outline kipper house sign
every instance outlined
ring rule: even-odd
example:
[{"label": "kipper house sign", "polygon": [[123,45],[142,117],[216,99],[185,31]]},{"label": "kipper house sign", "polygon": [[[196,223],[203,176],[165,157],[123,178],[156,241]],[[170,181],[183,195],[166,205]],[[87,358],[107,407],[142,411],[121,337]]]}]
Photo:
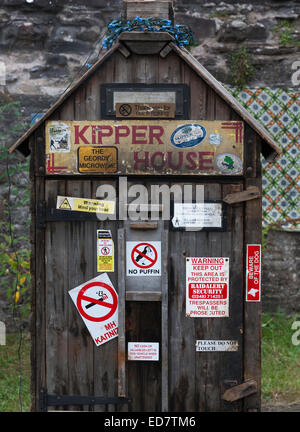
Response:
[{"label": "kipper house sign", "polygon": [[50,121],[46,123],[46,168],[47,174],[142,174],[223,175],[243,175],[243,151],[244,131],[243,122],[239,121],[159,120],[144,120],[120,121],[104,120],[106,121]]}]

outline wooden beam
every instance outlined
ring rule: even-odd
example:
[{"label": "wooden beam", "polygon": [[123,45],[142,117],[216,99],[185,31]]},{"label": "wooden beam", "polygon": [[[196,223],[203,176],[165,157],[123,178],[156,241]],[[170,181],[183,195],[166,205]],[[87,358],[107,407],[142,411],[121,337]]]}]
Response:
[{"label": "wooden beam", "polygon": [[160,57],[162,58],[166,58],[168,55],[172,50],[172,46],[169,44],[167,44],[160,52]]},{"label": "wooden beam", "polygon": [[228,204],[233,204],[251,200],[256,199],[261,197],[261,194],[259,188],[255,186],[249,186],[246,190],[239,192],[226,195],[222,200]]},{"label": "wooden beam", "polygon": [[158,225],[158,223],[156,222],[131,222],[130,224],[130,228],[133,229],[143,229],[141,230],[157,229]]},{"label": "wooden beam", "polygon": [[121,42],[118,48],[119,52],[126,58],[128,58],[131,54],[130,50],[123,44]]},{"label": "wooden beam", "polygon": [[162,295],[163,294],[159,291],[126,291],[126,301],[161,301]]},{"label": "wooden beam", "polygon": [[223,395],[222,394],[222,399],[228,402],[234,402],[256,393],[257,391],[257,384],[255,380],[251,379],[239,385],[233,387],[225,391]]}]

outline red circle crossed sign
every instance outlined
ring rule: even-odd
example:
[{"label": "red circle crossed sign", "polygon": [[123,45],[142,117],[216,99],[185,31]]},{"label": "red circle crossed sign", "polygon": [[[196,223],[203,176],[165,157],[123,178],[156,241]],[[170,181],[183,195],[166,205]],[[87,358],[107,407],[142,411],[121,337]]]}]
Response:
[{"label": "red circle crossed sign", "polygon": [[[140,268],[149,268],[153,266],[156,263],[158,255],[156,250],[154,246],[148,243],[139,243],[138,245],[134,246],[131,253],[131,257],[133,264]],[[139,256],[140,257],[145,259],[150,262],[149,263],[148,265],[140,265],[137,260]],[[154,253],[154,258],[149,257],[146,253],[143,253],[148,246]]]},{"label": "red circle crossed sign", "polygon": [[[79,311],[82,316],[87,319],[94,322],[100,322],[108,320],[116,311],[118,302],[117,295],[113,288],[107,284],[102,282],[92,282],[85,285],[79,292],[77,298],[76,304]],[[93,287],[99,287],[108,290],[112,297],[113,302],[111,303],[93,298],[84,294],[88,289]],[[82,306],[82,301],[87,301],[105,308],[109,308],[109,312],[104,315],[100,317],[94,317],[87,314],[84,310]]]}]

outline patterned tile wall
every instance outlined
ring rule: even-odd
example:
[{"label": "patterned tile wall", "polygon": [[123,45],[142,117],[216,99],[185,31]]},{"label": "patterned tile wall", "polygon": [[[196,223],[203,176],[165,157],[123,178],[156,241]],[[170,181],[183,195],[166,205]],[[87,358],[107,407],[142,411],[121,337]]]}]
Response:
[{"label": "patterned tile wall", "polygon": [[262,201],[263,209],[263,226],[269,225],[290,231],[300,231],[300,89],[258,88],[248,88],[241,91],[231,88],[229,89],[235,97],[267,130],[281,148],[283,153],[280,158],[272,163],[267,163],[262,157],[263,177],[263,197]]}]

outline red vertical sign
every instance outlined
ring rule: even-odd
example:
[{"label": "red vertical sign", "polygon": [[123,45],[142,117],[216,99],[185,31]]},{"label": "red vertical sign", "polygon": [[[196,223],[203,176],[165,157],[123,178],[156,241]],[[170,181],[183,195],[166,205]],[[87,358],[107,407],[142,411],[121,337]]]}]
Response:
[{"label": "red vertical sign", "polygon": [[251,302],[256,302],[261,301],[261,245],[257,244],[248,244],[247,247],[246,275],[246,301]]}]

